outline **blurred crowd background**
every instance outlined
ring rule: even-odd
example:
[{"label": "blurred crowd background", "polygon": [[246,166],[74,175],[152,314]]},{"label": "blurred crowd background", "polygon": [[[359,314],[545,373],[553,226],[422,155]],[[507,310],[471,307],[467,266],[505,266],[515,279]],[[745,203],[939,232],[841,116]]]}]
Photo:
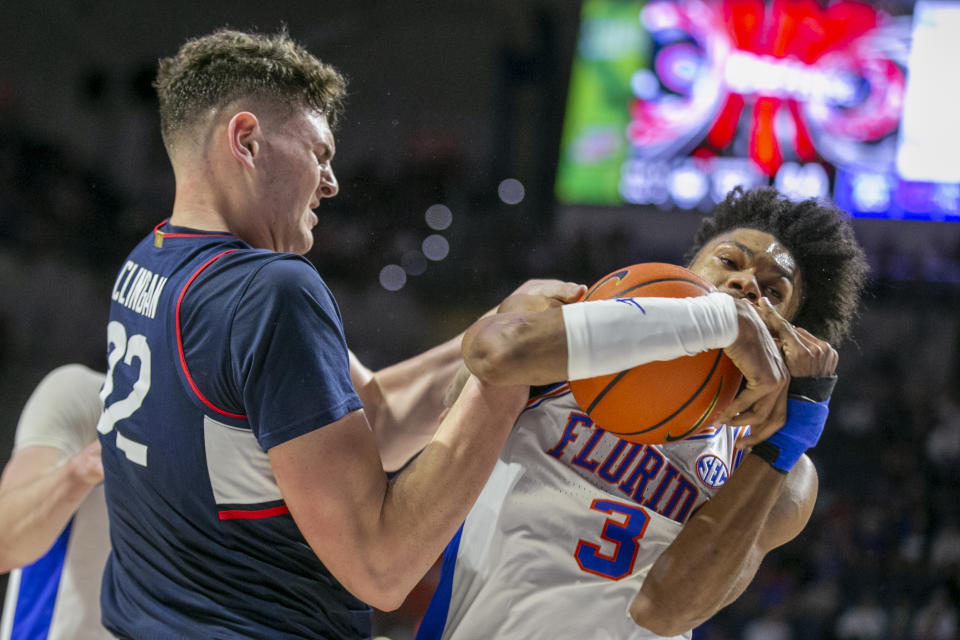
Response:
[{"label": "blurred crowd background", "polygon": [[[0,318],[0,460],[7,460],[20,407],[46,370],[70,361],[104,369],[104,330],[113,278],[126,252],[170,211],[173,181],[160,141],[151,82],[157,56],[172,54],[184,39],[222,25],[273,30],[284,22],[294,36],[349,76],[351,97],[337,137],[340,196],[321,205],[314,249],[309,255],[341,304],[349,346],[371,367],[383,366],[453,336],[528,277],[558,277],[586,283],[618,267],[640,261],[680,262],[702,213],[635,206],[614,208],[559,207],[552,196],[566,90],[579,15],[579,3],[560,0],[311,3],[173,2],[119,8],[100,0],[0,3]],[[871,282],[855,337],[841,349],[840,377],[826,433],[812,455],[820,469],[821,491],[812,521],[798,539],[769,556],[748,593],[695,633],[699,639],[791,640],[836,638],[949,640],[960,634],[960,223],[858,220],[855,227],[873,266]],[[397,640],[410,638],[437,576],[430,574],[398,613],[376,615],[377,631]],[[911,2],[887,2],[884,7],[893,14],[909,12]]]}]

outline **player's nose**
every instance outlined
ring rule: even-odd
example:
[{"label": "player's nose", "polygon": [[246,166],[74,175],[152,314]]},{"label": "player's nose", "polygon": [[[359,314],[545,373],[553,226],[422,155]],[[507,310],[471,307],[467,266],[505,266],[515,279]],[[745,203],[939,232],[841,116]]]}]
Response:
[{"label": "player's nose", "polygon": [[759,286],[753,274],[748,272],[737,272],[729,276],[721,289],[734,297],[745,298],[753,304],[758,304],[761,296]]},{"label": "player's nose", "polygon": [[336,196],[339,190],[338,183],[332,168],[329,167],[321,172],[320,184],[319,184],[317,192],[318,197],[323,198],[330,198]]}]

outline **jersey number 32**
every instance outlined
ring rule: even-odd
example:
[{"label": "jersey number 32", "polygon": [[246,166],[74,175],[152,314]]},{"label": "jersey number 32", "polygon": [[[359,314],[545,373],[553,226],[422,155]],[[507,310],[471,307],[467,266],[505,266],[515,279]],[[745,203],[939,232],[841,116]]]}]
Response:
[{"label": "jersey number 32", "polygon": [[[151,387],[151,352],[145,336],[138,334],[128,337],[126,329],[120,322],[110,321],[107,328],[108,356],[108,369],[100,397],[105,407],[97,426],[98,431],[105,435],[113,431],[117,422],[131,416],[142,404]],[[134,359],[139,359],[139,375],[128,395],[106,406],[106,402],[114,390],[114,377],[116,365],[122,360],[126,366],[132,365]],[[117,428],[116,435],[116,447],[122,450],[130,461],[147,467],[147,446],[127,438]]]}]

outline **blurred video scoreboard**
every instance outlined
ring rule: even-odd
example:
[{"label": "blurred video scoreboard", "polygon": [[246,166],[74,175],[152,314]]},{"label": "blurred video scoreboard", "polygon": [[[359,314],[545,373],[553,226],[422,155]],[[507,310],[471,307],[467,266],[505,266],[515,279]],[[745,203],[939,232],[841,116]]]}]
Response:
[{"label": "blurred video scoreboard", "polygon": [[793,198],[829,198],[856,217],[960,221],[960,118],[955,114],[960,100],[960,1],[917,1],[911,15],[891,16],[864,2],[839,1],[823,7],[814,0],[728,0],[712,2],[689,0],[585,0],[568,96],[556,189],[560,203],[596,205],[642,204],[685,209],[710,207],[735,186],[774,185]]}]

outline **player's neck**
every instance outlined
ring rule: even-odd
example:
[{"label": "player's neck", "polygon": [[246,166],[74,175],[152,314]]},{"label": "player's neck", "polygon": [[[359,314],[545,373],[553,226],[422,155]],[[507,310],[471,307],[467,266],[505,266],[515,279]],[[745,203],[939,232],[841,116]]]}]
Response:
[{"label": "player's neck", "polygon": [[221,182],[215,179],[214,161],[207,162],[189,155],[172,158],[176,185],[174,202],[169,222],[173,225],[204,231],[232,231],[231,214],[230,190],[221,187]]},{"label": "player's neck", "polygon": [[177,226],[204,231],[231,231],[226,219],[215,206],[201,200],[185,198],[181,198],[179,193],[175,200],[172,213],[170,217],[170,224]]}]

